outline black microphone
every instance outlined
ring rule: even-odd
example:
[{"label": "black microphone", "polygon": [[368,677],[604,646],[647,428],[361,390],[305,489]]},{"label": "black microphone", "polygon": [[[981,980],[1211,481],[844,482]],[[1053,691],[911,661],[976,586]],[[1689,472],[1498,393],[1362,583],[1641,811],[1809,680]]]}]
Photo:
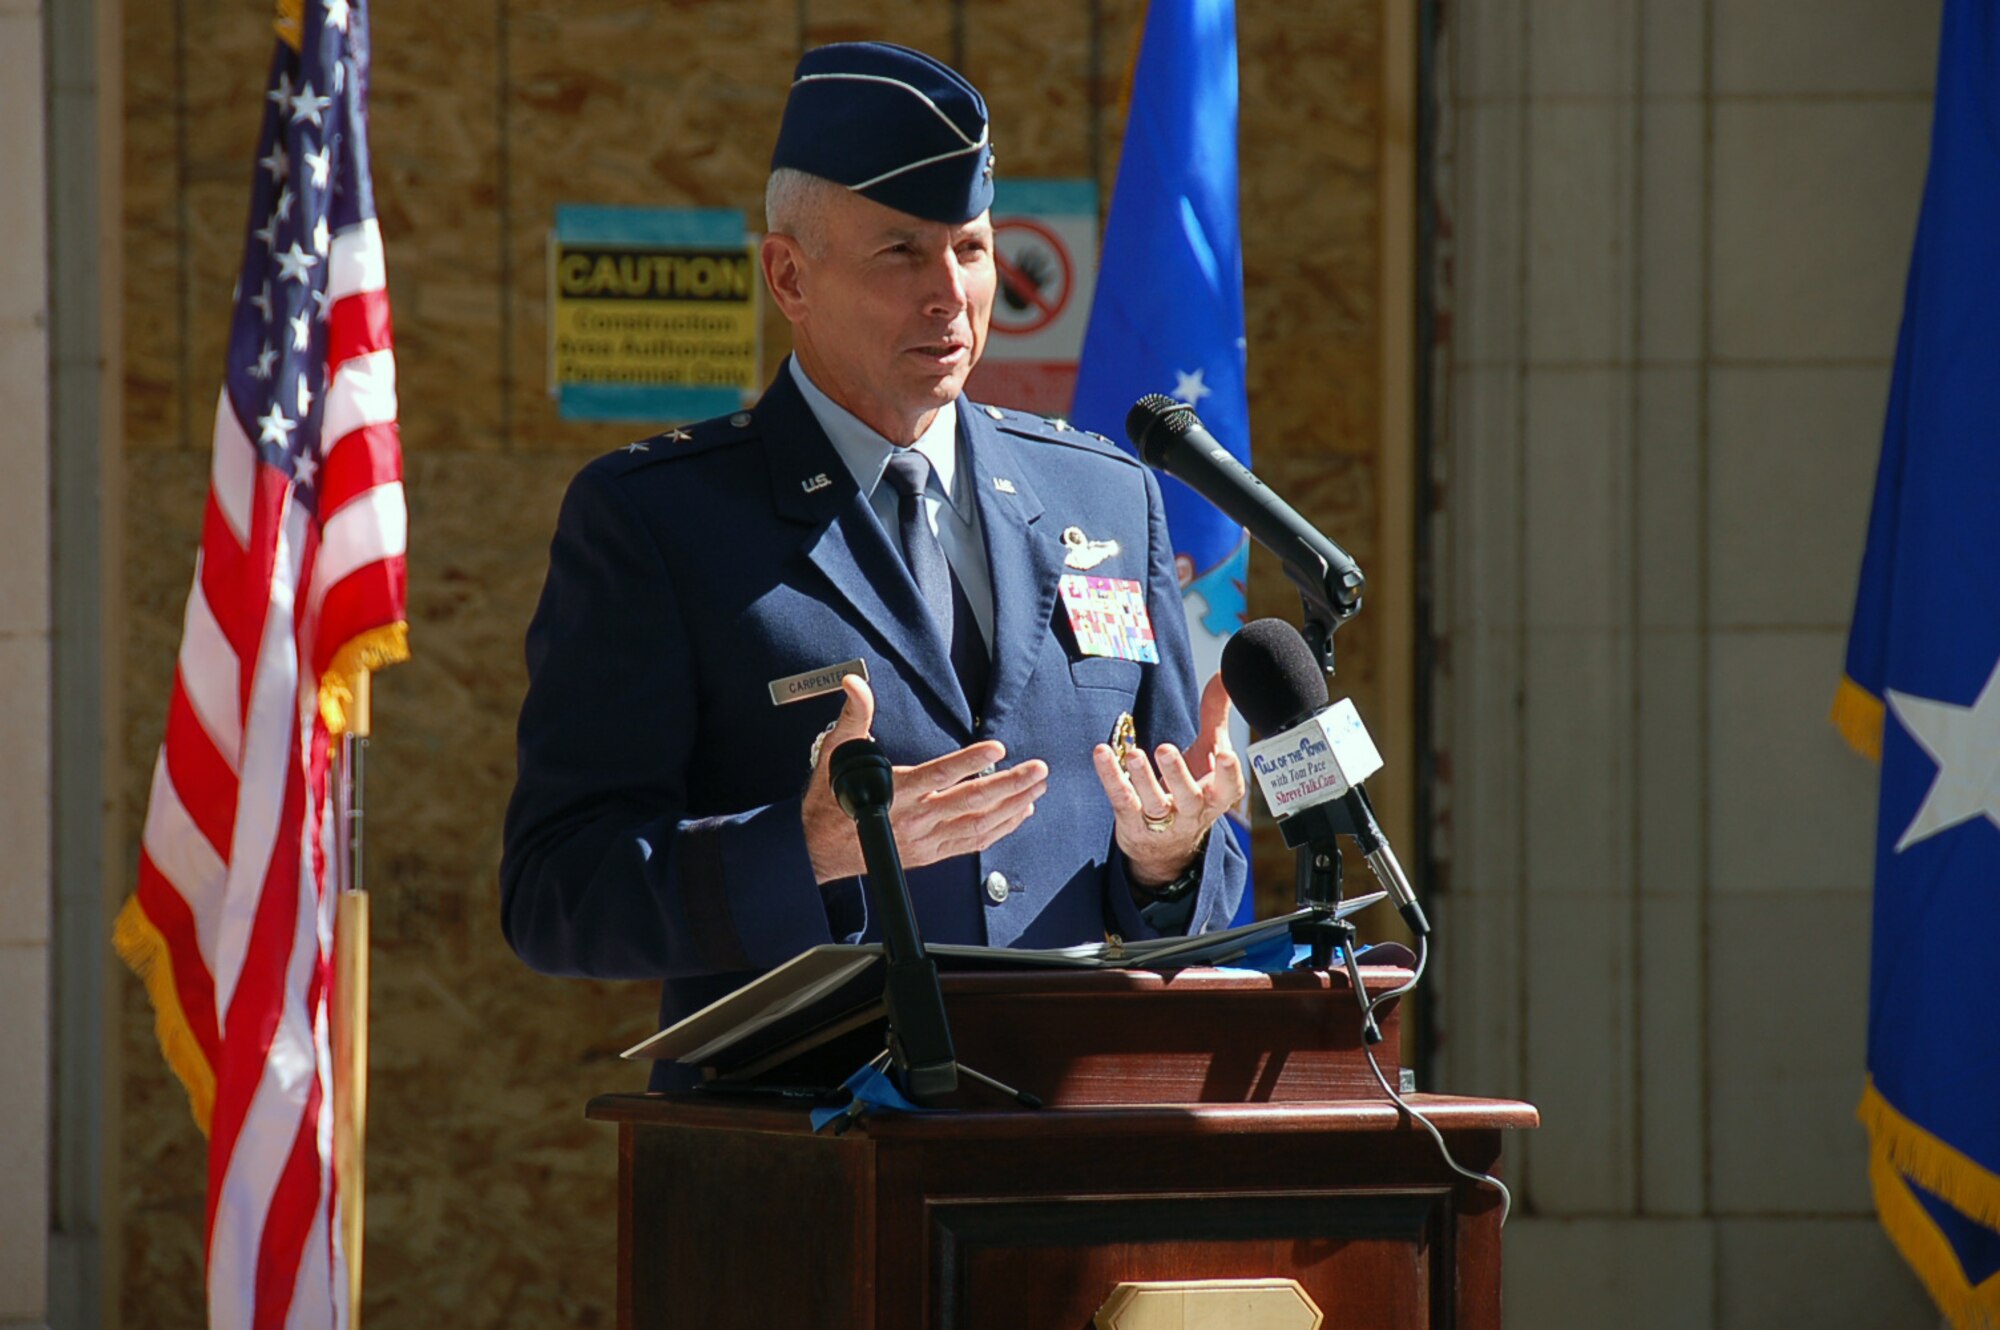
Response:
[{"label": "black microphone", "polygon": [[[1269,802],[1272,796],[1266,769],[1275,770],[1289,758],[1289,752],[1268,764],[1259,750],[1267,745],[1290,751],[1293,742],[1316,745],[1337,760],[1329,734],[1337,726],[1322,723],[1322,717],[1336,717],[1338,727],[1367,738],[1350,703],[1331,709],[1324,671],[1300,632],[1282,620],[1268,617],[1246,625],[1223,646],[1220,671],[1231,701],[1266,741],[1251,747],[1248,757]],[[1318,790],[1307,787],[1277,818],[1287,845],[1296,846],[1328,841],[1342,832],[1355,836],[1372,871],[1416,936],[1428,935],[1431,929],[1406,875],[1377,822],[1360,781],[1381,764],[1370,742],[1365,750],[1375,763],[1338,793],[1333,782]]]},{"label": "black microphone", "polygon": [[957,1088],[957,1063],[935,962],[930,959],[917,932],[913,907],[889,815],[894,796],[893,768],[877,742],[859,737],[839,745],[829,759],[829,778],[840,809],[855,821],[866,868],[864,877],[875,914],[882,920],[887,966],[885,1001],[889,1023],[889,1049],[905,1093],[920,1104]]},{"label": "black microphone", "polygon": [[1125,430],[1146,464],[1179,478],[1279,558],[1287,576],[1306,599],[1336,627],[1360,609],[1364,577],[1352,557],[1303,518],[1213,438],[1190,407],[1162,394],[1143,397],[1128,413]]}]

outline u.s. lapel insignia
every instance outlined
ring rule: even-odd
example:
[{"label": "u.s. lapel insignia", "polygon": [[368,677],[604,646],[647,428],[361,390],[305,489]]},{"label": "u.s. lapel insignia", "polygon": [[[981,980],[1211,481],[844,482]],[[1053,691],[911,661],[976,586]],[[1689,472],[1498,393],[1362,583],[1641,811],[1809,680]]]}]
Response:
[{"label": "u.s. lapel insignia", "polygon": [[994,476],[993,483],[998,492],[1006,494],[1013,495],[1017,493],[1015,484],[1009,478]]},{"label": "u.s. lapel insignia", "polygon": [[819,473],[801,482],[803,492],[807,494],[815,493],[830,486],[832,482],[826,473]]},{"label": "u.s. lapel insignia", "polygon": [[1060,538],[1067,550],[1064,563],[1066,567],[1081,571],[1090,570],[1119,552],[1120,546],[1116,540],[1093,540],[1087,537],[1079,527],[1071,526],[1062,531]]}]

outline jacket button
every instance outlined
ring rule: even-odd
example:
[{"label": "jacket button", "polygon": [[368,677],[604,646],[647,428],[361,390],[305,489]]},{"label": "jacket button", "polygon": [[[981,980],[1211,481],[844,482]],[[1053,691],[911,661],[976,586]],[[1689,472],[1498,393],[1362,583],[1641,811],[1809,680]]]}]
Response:
[{"label": "jacket button", "polygon": [[987,875],[984,882],[984,888],[989,900],[995,904],[1005,903],[1011,892],[1011,885],[1004,873],[994,870]]}]

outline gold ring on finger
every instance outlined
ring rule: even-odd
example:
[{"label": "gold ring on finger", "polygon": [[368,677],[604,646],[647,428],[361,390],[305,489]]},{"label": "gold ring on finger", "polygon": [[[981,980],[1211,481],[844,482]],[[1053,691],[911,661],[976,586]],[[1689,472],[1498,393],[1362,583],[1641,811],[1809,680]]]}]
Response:
[{"label": "gold ring on finger", "polygon": [[1142,819],[1147,830],[1155,834],[1165,834],[1172,826],[1176,819],[1176,810],[1170,806],[1165,813],[1157,817],[1142,810]]}]

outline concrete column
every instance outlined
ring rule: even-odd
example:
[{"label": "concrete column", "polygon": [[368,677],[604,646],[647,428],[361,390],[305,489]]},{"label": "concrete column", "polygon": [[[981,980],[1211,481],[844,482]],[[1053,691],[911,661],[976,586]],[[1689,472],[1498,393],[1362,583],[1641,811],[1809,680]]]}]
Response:
[{"label": "concrete column", "polygon": [[1876,0],[1478,0],[1452,9],[1440,68],[1445,115],[1441,191],[1452,244],[1440,285],[1452,332],[1439,412],[1445,595],[1441,598],[1448,944],[1439,969],[1441,1088],[1521,1094],[1542,1106],[1546,1126],[1513,1154],[1521,1207],[1507,1237],[1509,1323],[1553,1327],[1925,1324],[1928,1305],[1869,1215],[1863,1138],[1852,1112],[1862,1081],[1873,772],[1847,755],[1823,719],[1839,670],[1923,170],[1939,8]]},{"label": "concrete column", "polygon": [[44,16],[38,0],[0,2],[0,169],[0,237],[0,415],[0,565],[0,682],[0,947],[0,1153],[0,1322],[0,1326],[39,1326],[49,1314],[47,1276],[51,1133],[51,651],[49,450],[50,422],[45,142]]}]

